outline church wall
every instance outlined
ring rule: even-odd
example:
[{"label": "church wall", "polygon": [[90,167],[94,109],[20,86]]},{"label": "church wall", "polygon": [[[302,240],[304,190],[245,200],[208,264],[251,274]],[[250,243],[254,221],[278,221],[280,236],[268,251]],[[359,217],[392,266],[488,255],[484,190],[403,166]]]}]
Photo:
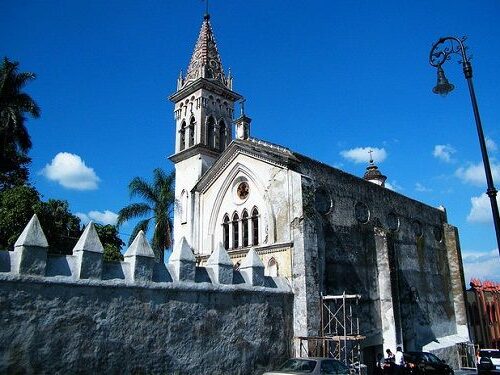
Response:
[{"label": "church wall", "polygon": [[[394,337],[391,342],[405,345],[407,350],[416,350],[440,337],[456,334],[457,330],[447,249],[443,237],[443,225],[446,221],[446,213],[381,187],[306,158],[300,165],[300,171],[311,178],[303,180],[305,221],[314,235],[305,246],[305,251],[313,253],[317,261],[310,265],[309,273],[313,275],[320,290],[327,294],[358,293],[362,295],[362,304],[359,312],[362,334],[367,336],[366,345],[381,345],[384,340],[381,320],[387,312],[381,310],[379,285],[390,286],[390,307],[393,311]],[[380,228],[387,235],[387,246],[377,248],[374,233],[374,228]],[[385,251],[389,261],[389,269],[378,269],[377,258],[381,256],[380,251]],[[323,198],[322,194],[332,199],[332,208],[321,214]],[[393,213],[399,221],[398,230],[391,230],[395,223]],[[414,234],[422,228],[422,237]],[[388,281],[379,283],[381,278]]]}]

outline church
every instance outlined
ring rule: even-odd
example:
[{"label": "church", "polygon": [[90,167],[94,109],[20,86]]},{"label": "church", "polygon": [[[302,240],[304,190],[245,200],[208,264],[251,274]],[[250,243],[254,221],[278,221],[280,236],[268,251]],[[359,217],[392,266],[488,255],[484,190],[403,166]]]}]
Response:
[{"label": "church", "polygon": [[[457,228],[447,223],[446,211],[442,208],[435,208],[385,188],[385,177],[371,159],[363,177],[354,176],[282,146],[259,139],[251,131],[251,119],[245,114],[242,95],[233,90],[233,77],[223,69],[209,15],[205,14],[187,72],[178,77],[176,92],[169,97],[174,106],[175,132],[175,151],[169,159],[175,164],[176,180],[175,192],[174,239],[178,245],[183,237],[192,249],[199,265],[203,265],[216,247],[222,246],[227,250],[236,270],[249,250],[254,249],[263,263],[267,275],[286,278],[294,293],[294,337],[315,337],[323,334],[320,302],[323,297],[347,294],[360,296],[356,314],[359,320],[359,331],[363,336],[361,350],[365,357],[375,358],[376,353],[401,345],[406,351],[419,350],[455,353],[455,344],[469,341],[464,300],[464,283],[459,240]],[[241,110],[235,113],[235,105],[239,101]]]}]

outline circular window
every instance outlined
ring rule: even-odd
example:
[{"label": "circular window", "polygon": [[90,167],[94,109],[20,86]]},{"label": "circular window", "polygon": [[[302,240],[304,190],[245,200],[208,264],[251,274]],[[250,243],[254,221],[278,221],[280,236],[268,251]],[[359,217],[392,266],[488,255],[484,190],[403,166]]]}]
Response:
[{"label": "circular window", "polygon": [[355,217],[358,222],[363,223],[367,223],[369,220],[370,216],[370,212],[367,205],[365,203],[359,202],[355,204]]},{"label": "circular window", "polygon": [[387,224],[388,228],[392,231],[396,231],[399,229],[400,223],[398,216],[394,213],[392,212],[387,215]]},{"label": "circular window", "polygon": [[242,176],[241,176],[237,178],[236,178],[232,185],[232,189],[231,190],[234,203],[238,205],[242,204],[247,201],[248,198],[250,194],[250,186],[249,182],[246,177]]},{"label": "circular window", "polygon": [[315,202],[314,202],[316,210],[321,214],[326,214],[331,210],[332,206],[332,200],[327,190],[321,188],[316,190],[315,195]]},{"label": "circular window", "polygon": [[249,194],[249,186],[247,182],[245,181],[243,182],[242,182],[237,186],[237,190],[236,190],[238,198],[245,201]]},{"label": "circular window", "polygon": [[416,237],[421,237],[423,234],[423,230],[421,222],[417,220],[414,220],[412,226],[413,226],[413,230]]}]

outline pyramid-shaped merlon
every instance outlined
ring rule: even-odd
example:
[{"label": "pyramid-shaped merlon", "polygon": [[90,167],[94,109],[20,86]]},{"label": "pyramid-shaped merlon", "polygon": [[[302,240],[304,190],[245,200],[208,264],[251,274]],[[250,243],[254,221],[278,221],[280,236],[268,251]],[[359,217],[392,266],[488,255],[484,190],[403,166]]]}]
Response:
[{"label": "pyramid-shaped merlon", "polygon": [[86,227],[84,231],[80,237],[77,243],[73,249],[73,253],[80,251],[87,251],[99,253],[103,253],[104,251],[103,247],[96,230],[93,222],[90,222]]},{"label": "pyramid-shaped merlon", "polygon": [[155,258],[155,255],[145,236],[143,231],[141,229],[137,235],[132,243],[127,250],[124,255],[125,258],[129,257],[138,256],[153,258]]},{"label": "pyramid-shaped merlon", "polygon": [[36,214],[34,214],[15,243],[14,247],[26,246],[33,247],[41,247],[46,248],[48,247],[48,243],[38,218]]},{"label": "pyramid-shaped merlon", "polygon": [[206,264],[209,265],[223,265],[232,266],[233,265],[231,260],[226,250],[223,246],[221,242],[215,249],[208,259]]}]

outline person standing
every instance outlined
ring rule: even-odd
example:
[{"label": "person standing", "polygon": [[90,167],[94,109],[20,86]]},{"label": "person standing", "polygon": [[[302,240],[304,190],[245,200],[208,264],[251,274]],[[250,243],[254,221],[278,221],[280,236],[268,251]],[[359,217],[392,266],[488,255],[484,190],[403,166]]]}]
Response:
[{"label": "person standing", "polygon": [[395,356],[390,349],[386,349],[386,355],[383,368],[384,374],[393,374],[394,372],[395,360]]},{"label": "person standing", "polygon": [[395,358],[395,369],[394,373],[397,375],[402,375],[404,374],[405,364],[404,357],[401,346],[398,346],[396,351]]}]

